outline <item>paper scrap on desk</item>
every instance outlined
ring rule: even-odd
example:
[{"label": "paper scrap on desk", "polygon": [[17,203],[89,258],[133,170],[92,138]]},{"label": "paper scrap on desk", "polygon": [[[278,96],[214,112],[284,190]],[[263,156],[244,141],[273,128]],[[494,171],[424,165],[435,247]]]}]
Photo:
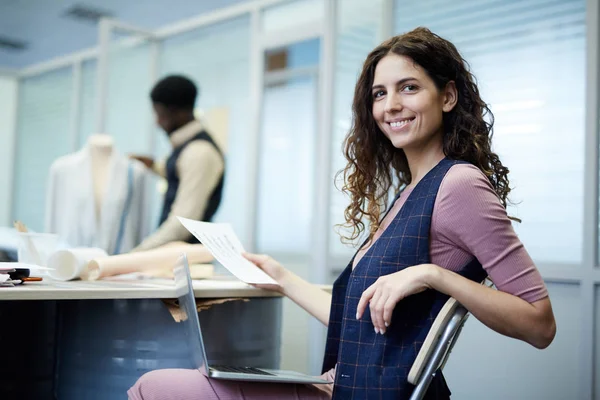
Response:
[{"label": "paper scrap on desk", "polygon": [[[215,305],[223,304],[229,302],[238,301],[249,302],[250,300],[246,298],[220,298],[218,299],[196,299],[197,311],[200,312],[207,310],[211,308]],[[187,320],[187,315],[184,309],[181,309],[177,299],[161,299],[166,306],[173,318],[177,323]]]},{"label": "paper scrap on desk", "polygon": [[177,217],[183,226],[195,236],[213,255],[219,262],[235,276],[243,282],[253,284],[273,284],[277,285],[277,282],[255,265],[242,256],[244,251],[243,246],[230,225],[222,223],[212,223],[196,221],[180,217]]},{"label": "paper scrap on desk", "polygon": [[52,268],[40,266],[32,264],[21,263],[17,262],[0,262],[0,271],[3,271],[17,269],[28,269],[38,271],[47,271],[52,269]]},{"label": "paper scrap on desk", "polygon": [[21,283],[21,280],[13,280],[11,279],[9,274],[1,273],[0,274],[0,287],[13,287],[16,285]]}]

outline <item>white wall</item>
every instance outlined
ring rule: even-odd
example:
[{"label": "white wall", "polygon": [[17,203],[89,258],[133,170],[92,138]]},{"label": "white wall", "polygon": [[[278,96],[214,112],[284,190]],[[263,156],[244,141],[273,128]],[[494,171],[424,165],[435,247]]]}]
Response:
[{"label": "white wall", "polygon": [[18,82],[16,78],[0,75],[0,226],[4,226],[10,224],[11,203],[12,193],[12,181],[14,158],[13,160],[16,119],[16,113],[18,90]]},{"label": "white wall", "polygon": [[453,394],[452,398],[468,400],[484,399],[489,400],[515,399],[532,400],[554,400],[579,399],[579,378],[581,371],[580,355],[581,319],[590,317],[581,309],[581,289],[575,284],[547,283],[557,323],[557,335],[551,346],[541,352],[526,343],[497,334],[485,326],[472,316],[468,319],[444,370],[444,375]]}]

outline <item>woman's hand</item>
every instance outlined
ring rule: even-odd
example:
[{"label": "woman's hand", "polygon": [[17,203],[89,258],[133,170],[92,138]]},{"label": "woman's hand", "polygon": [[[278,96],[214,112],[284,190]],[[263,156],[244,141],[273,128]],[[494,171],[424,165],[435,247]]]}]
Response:
[{"label": "woman's hand", "polygon": [[429,276],[434,273],[437,266],[430,264],[424,264],[416,266],[409,267],[401,271],[388,275],[379,277],[376,282],[364,291],[359,301],[357,308],[357,319],[361,318],[368,303],[370,308],[371,317],[376,333],[384,334],[391,321],[392,313],[397,303],[401,300],[411,295],[419,293],[430,288],[429,281]]},{"label": "woman's hand", "polygon": [[289,298],[316,318],[326,326],[329,324],[329,315],[332,296],[327,292],[316,285],[311,284],[287,269],[269,256],[244,253],[244,257],[256,265],[276,281],[280,285],[253,285],[257,287],[277,291],[285,296]]},{"label": "woman's hand", "polygon": [[251,262],[261,269],[278,283],[278,285],[266,284],[254,284],[255,287],[279,292],[283,294],[283,285],[287,276],[289,275],[289,271],[286,269],[278,262],[269,256],[248,253],[244,253],[243,256]]}]

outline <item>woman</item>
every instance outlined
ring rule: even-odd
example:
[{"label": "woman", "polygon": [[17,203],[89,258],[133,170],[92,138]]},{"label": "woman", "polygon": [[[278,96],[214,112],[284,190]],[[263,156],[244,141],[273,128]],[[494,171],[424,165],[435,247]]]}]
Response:
[{"label": "woman", "polygon": [[[556,328],[548,293],[539,273],[514,231],[505,209],[509,192],[508,170],[491,150],[492,118],[487,123],[483,116],[491,114],[479,95],[474,79],[454,45],[424,28],[391,38],[379,46],[367,57],[356,87],[353,105],[353,126],[346,140],[345,151],[348,163],[344,171],[344,191],[350,194],[351,202],[345,213],[347,224],[354,230],[347,239],[356,239],[365,229],[365,219],[369,223],[368,238],[336,282],[331,296],[298,277],[269,257],[249,254],[247,258],[264,270],[280,284],[279,290],[329,327],[323,376],[335,381],[334,385],[280,385],[222,382],[207,379],[197,371],[179,370],[154,371],[142,377],[129,393],[131,399],[314,398],[371,398],[406,399],[414,389],[407,381],[408,372],[435,316],[449,295],[454,297],[484,324],[501,334],[522,340],[538,348],[545,348],[553,341]],[[427,398],[448,399],[450,394],[440,374],[430,387]],[[393,188],[393,181],[402,189],[384,218],[380,220],[384,200]],[[479,284],[487,275],[492,279],[498,291]]]}]

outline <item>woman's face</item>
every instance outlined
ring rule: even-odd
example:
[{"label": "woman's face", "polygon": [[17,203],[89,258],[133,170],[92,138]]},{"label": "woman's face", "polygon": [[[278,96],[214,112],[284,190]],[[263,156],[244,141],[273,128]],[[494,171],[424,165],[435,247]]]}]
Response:
[{"label": "woman's face", "polygon": [[450,112],[456,103],[457,96],[454,83],[450,82],[443,91],[439,91],[432,80],[422,68],[407,57],[390,53],[380,60],[376,67],[372,91],[373,101],[372,114],[379,127],[395,148],[407,150],[424,150],[432,143],[441,141],[443,129],[443,112]]}]

